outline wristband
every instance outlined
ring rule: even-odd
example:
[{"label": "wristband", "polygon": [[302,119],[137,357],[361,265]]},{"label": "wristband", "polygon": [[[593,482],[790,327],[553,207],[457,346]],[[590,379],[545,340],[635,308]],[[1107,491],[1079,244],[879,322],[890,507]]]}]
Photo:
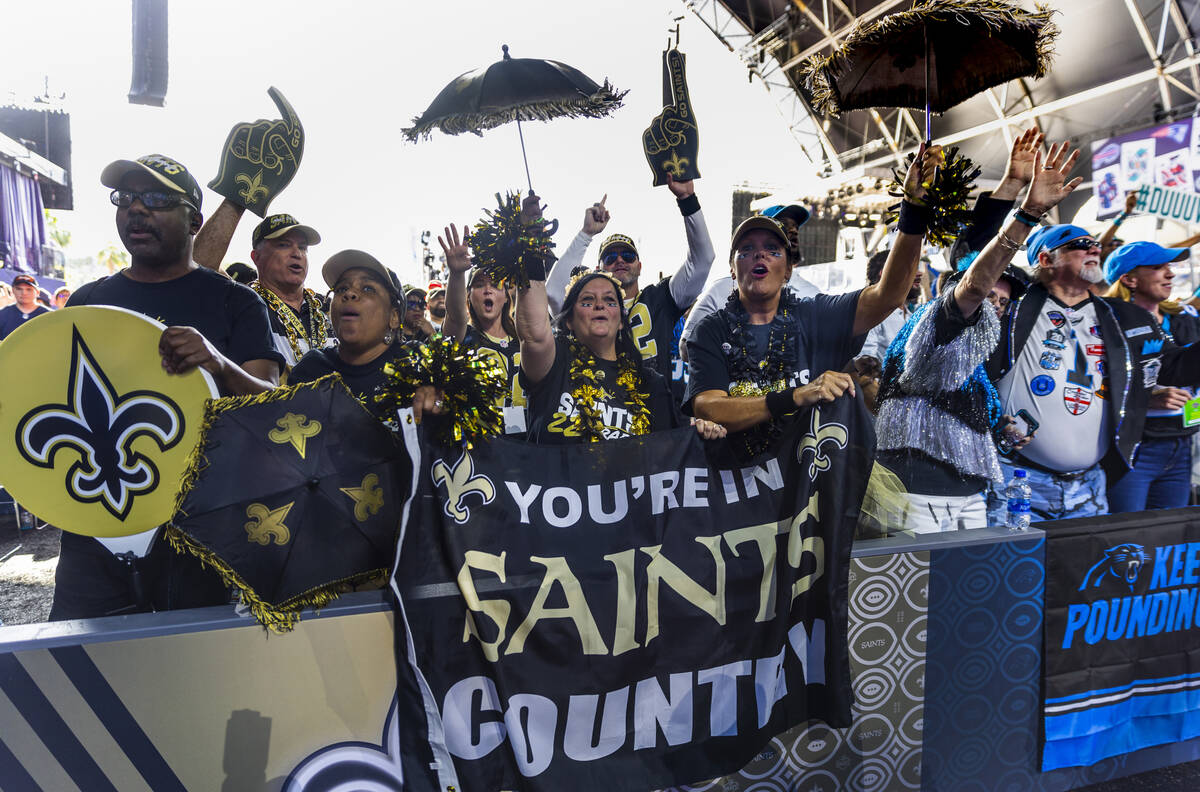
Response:
[{"label": "wristband", "polygon": [[772,419],[777,419],[797,409],[793,399],[794,387],[780,391],[774,392],[767,394],[765,398],[768,411]]},{"label": "wristband", "polygon": [[931,213],[928,207],[918,205],[902,199],[897,226],[901,233],[916,235],[924,235],[928,226]]},{"label": "wristband", "polygon": [[528,255],[524,257],[525,273],[528,280],[533,281],[546,281],[547,269],[546,257],[542,255]]},{"label": "wristband", "polygon": [[1041,217],[1028,212],[1022,208],[1019,207],[1014,210],[1012,218],[1032,228],[1036,228],[1040,223]]},{"label": "wristband", "polygon": [[1119,227],[1127,217],[1129,214],[1123,211],[1112,221],[1114,228]]},{"label": "wristband", "polygon": [[700,204],[697,197],[694,193],[684,198],[677,199],[677,203],[682,215],[686,217],[700,210]]}]

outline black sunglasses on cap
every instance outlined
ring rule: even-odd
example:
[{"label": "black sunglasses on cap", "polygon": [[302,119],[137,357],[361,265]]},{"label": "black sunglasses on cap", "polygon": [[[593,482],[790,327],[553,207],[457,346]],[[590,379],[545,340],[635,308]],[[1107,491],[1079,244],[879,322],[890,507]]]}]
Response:
[{"label": "black sunglasses on cap", "polygon": [[1087,251],[1101,248],[1101,243],[1093,239],[1083,238],[1078,238],[1063,244],[1053,249],[1063,249],[1081,251]]},{"label": "black sunglasses on cap", "polygon": [[182,204],[195,208],[182,194],[166,191],[147,191],[141,192],[117,189],[112,191],[110,198],[113,205],[123,208],[130,207],[135,199],[140,201],[148,209],[156,211],[170,209]]},{"label": "black sunglasses on cap", "polygon": [[607,252],[601,259],[603,265],[609,266],[614,265],[618,258],[629,265],[638,259],[637,253],[627,250]]}]

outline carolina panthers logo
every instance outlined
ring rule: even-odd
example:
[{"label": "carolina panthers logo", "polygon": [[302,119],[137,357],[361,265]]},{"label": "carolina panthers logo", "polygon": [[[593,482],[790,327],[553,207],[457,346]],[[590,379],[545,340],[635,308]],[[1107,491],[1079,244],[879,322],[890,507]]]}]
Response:
[{"label": "carolina panthers logo", "polygon": [[840,424],[834,423],[822,426],[820,422],[820,408],[814,408],[811,413],[810,432],[802,439],[797,448],[797,461],[802,461],[806,451],[811,450],[813,454],[812,461],[809,467],[809,479],[815,479],[819,472],[823,472],[829,469],[831,465],[830,459],[821,448],[827,443],[832,443],[838,449],[844,449],[847,443],[848,435],[846,427]]},{"label": "carolina panthers logo", "polygon": [[131,509],[135,495],[154,490],[159,480],[158,468],[143,454],[132,450],[133,441],[144,435],[151,437],[162,452],[176,445],[183,435],[184,419],[180,407],[161,393],[150,391],[131,391],[120,396],[89,350],[77,328],[73,328],[72,360],[65,404],[44,405],[26,413],[16,426],[16,446],[27,462],[42,468],[53,468],[56,454],[61,448],[69,448],[79,455],[66,474],[66,488],[70,497],[82,503],[100,502],[117,519],[124,520]]},{"label": "carolina panthers logo", "polygon": [[1122,543],[1105,550],[1105,557],[1088,570],[1078,590],[1083,591],[1090,586],[1099,587],[1103,579],[1109,574],[1124,581],[1132,591],[1141,569],[1147,560],[1142,544]]},{"label": "carolina panthers logo", "polygon": [[446,489],[446,496],[444,504],[444,513],[458,524],[464,524],[468,519],[470,514],[464,503],[467,496],[474,493],[480,496],[483,505],[489,503],[495,498],[495,489],[493,483],[486,476],[474,474],[473,461],[468,450],[464,450],[462,458],[451,468],[441,459],[436,460],[431,469],[434,485],[444,485]]}]

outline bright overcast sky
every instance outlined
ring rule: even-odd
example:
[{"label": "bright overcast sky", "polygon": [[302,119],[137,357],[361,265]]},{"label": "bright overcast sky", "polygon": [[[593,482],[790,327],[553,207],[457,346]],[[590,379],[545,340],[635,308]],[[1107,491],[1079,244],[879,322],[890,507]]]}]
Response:
[{"label": "bright overcast sky", "polygon": [[[420,231],[478,219],[497,191],[524,187],[524,175],[515,125],[500,127],[480,138],[470,134],[408,144],[400,133],[454,76],[500,59],[500,45],[507,42],[514,56],[560,60],[628,92],[624,106],[607,120],[569,119],[524,125],[534,186],[562,225],[555,241],[562,250],[579,228],[585,207],[607,192],[612,231],[636,238],[649,276],[674,269],[686,253],[682,224],[668,189],[654,187],[641,150],[641,132],[661,108],[661,54],[673,16],[683,16],[681,48],[688,56],[688,80],[701,133],[698,191],[718,253],[717,267],[723,270],[730,229],[730,197],[734,184],[791,184],[807,175],[802,155],[761,82],[748,83],[746,68],[677,0],[498,2],[248,2],[176,0],[169,5],[170,79],[165,108],[129,104],[131,5],[128,0],[46,1],[4,4],[5,44],[0,50],[0,101],[28,102],[49,76],[51,93],[65,92],[72,123],[75,212],[61,213],[61,224],[75,235],[67,257],[84,257],[119,241],[100,171],[112,159],[161,152],[186,164],[203,186],[214,176],[224,139],[233,123],[277,115],[266,89],[273,84],[289,98],[306,128],[304,159],[296,178],[270,210],[291,213],[320,230],[324,241],[310,252],[310,284],[319,288],[319,264],[341,248],[367,249],[410,281],[419,278],[415,255]],[[246,214],[224,261],[247,260],[255,217]],[[221,198],[207,189],[203,208],[211,213]]]}]

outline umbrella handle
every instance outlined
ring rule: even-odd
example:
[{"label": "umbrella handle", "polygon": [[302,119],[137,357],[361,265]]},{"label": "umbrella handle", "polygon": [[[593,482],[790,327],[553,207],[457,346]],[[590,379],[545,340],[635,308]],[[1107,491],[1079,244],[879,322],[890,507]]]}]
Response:
[{"label": "umbrella handle", "polygon": [[518,112],[518,116],[516,120],[526,175],[530,195],[534,194],[532,186],[528,163],[519,114],[519,109]]}]

